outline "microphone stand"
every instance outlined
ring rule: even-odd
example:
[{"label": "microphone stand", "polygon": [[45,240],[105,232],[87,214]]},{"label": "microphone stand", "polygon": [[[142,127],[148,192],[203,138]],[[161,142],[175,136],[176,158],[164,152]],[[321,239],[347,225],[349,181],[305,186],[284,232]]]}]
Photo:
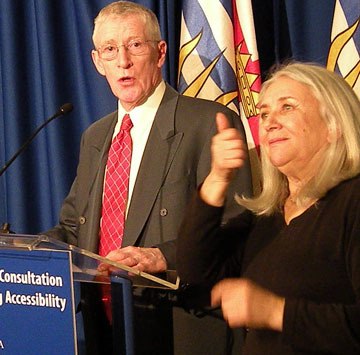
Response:
[{"label": "microphone stand", "polygon": [[0,176],[4,175],[3,174],[14,161],[27,147],[32,141],[35,137],[43,128],[45,126],[54,119],[58,117],[66,114],[71,111],[72,111],[73,107],[73,105],[69,103],[62,105],[58,111],[51,117],[38,127],[13,156],[9,161],[7,161],[0,171]]},{"label": "microphone stand", "polygon": [[0,234],[10,234],[11,232],[11,234],[15,233],[11,231],[10,228],[10,224],[6,222],[4,223],[3,223],[0,229]]},{"label": "microphone stand", "polygon": [[[70,103],[64,103],[60,108],[55,114],[48,119],[35,130],[32,134],[12,157],[12,158],[8,160],[5,164],[0,170],[0,178],[4,173],[15,160],[28,146],[39,132],[50,122],[54,119],[58,117],[66,114],[72,111],[74,106]],[[3,234],[12,233],[10,229],[10,224],[6,222],[4,223],[3,223],[0,229],[0,233],[5,233]]]}]

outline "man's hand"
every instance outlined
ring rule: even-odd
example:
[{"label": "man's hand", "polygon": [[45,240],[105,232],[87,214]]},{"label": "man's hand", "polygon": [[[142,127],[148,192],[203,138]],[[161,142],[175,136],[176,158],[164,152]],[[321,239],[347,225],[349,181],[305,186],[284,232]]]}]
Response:
[{"label": "man's hand", "polygon": [[[127,266],[135,268],[136,270],[143,271],[149,273],[158,273],[166,271],[167,267],[167,263],[165,258],[159,248],[141,248],[139,247],[129,246],[123,248],[112,251],[106,256],[109,260],[123,264]],[[101,265],[101,271],[105,271],[108,267],[105,265]]]}]

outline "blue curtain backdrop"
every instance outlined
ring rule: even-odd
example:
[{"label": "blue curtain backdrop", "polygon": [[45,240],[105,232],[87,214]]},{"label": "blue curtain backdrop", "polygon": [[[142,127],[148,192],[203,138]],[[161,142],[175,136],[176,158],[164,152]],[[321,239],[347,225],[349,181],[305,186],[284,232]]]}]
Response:
[{"label": "blue curtain backdrop", "polygon": [[[0,168],[4,165],[21,145],[44,120],[54,114],[63,103],[70,102],[74,103],[74,110],[69,114],[52,122],[38,135],[30,146],[0,178],[0,223],[9,222],[16,233],[36,233],[49,228],[57,223],[60,206],[69,189],[75,175],[81,134],[90,124],[104,115],[116,109],[116,100],[112,95],[105,80],[96,71],[91,59],[93,19],[101,8],[113,0],[0,0]],[[264,75],[273,64],[288,57],[325,64],[330,40],[329,34],[335,0],[252,0],[255,26],[261,68]],[[176,86],[182,0],[137,0],[157,13],[161,25],[163,38],[168,42],[169,48],[167,63],[164,69],[164,77],[172,86]],[[355,10],[354,17],[359,16]]]}]

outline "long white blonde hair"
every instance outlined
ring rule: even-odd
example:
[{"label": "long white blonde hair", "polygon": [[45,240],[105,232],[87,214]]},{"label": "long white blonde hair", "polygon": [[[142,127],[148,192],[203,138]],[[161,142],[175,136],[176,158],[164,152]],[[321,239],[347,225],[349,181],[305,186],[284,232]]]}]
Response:
[{"label": "long white blonde hair", "polygon": [[[360,101],[353,90],[341,76],[315,64],[307,63],[291,63],[277,69],[263,85],[260,94],[260,100],[266,93],[267,88],[279,78],[284,76],[307,86],[319,103],[321,116],[329,130],[337,132],[339,138],[329,143],[324,153],[322,161],[314,177],[303,186],[297,197],[297,204],[303,205],[310,200],[317,200],[325,195],[329,190],[343,181],[360,174]],[[261,161],[262,189],[259,195],[251,199],[236,197],[238,203],[259,215],[270,215],[277,211],[282,211],[285,200],[289,196],[288,181],[286,176],[273,166],[263,150],[261,150]]]}]

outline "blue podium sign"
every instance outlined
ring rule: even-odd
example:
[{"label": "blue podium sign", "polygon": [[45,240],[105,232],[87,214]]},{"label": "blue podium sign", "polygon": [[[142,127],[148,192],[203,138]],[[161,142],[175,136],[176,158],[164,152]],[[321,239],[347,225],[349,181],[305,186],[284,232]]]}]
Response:
[{"label": "blue podium sign", "polygon": [[73,283],[71,265],[71,255],[69,251],[47,250],[14,250],[0,249],[0,354],[21,354],[34,355],[45,354],[52,355],[77,354]]}]

